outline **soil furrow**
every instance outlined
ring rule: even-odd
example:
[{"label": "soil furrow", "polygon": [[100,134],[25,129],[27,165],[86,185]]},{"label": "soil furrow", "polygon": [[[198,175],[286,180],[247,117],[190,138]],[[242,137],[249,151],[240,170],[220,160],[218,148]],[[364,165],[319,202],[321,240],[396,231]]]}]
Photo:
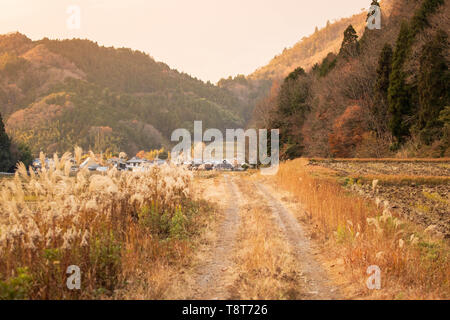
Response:
[{"label": "soil furrow", "polygon": [[305,293],[307,299],[339,299],[340,297],[337,288],[332,285],[320,264],[315,260],[310,242],[298,221],[281,202],[272,196],[272,191],[267,187],[260,184],[255,185],[260,194],[266,199],[270,206],[275,219],[284,233],[290,245],[294,248],[294,252],[298,261],[301,266],[303,275],[305,279],[306,288]]},{"label": "soil furrow", "polygon": [[197,275],[197,283],[198,287],[195,294],[194,299],[229,299],[229,285],[226,276],[233,263],[232,256],[236,240],[236,236],[240,221],[239,210],[238,192],[235,184],[230,177],[225,178],[229,200],[227,209],[225,211],[225,216],[220,228],[217,241],[212,251],[212,257],[210,261],[199,268]]}]

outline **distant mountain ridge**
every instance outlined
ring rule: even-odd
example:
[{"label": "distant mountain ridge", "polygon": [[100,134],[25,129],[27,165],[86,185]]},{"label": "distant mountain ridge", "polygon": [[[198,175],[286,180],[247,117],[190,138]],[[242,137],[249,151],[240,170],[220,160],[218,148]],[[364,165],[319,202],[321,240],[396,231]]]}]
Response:
[{"label": "distant mountain ridge", "polygon": [[[367,15],[367,10],[347,18],[343,18],[332,23],[328,21],[325,27],[317,30],[311,35],[303,38],[292,47],[284,50],[282,53],[276,56],[266,65],[259,68],[247,77],[250,79],[265,79],[276,80],[283,79],[290,73],[300,66],[307,71],[312,68],[314,64],[319,63],[330,53],[338,53],[340,47],[343,39],[343,32],[349,25],[353,26],[359,36],[363,34],[365,27]],[[385,0],[381,2],[382,11],[385,18],[389,17],[393,9],[393,0]]]},{"label": "distant mountain ridge", "polygon": [[[299,53],[305,51],[311,38],[325,38],[324,33],[331,26],[315,33],[310,39],[305,39],[253,75],[246,78],[249,83],[253,77],[273,78],[273,85],[269,93],[255,108],[253,124],[265,128],[278,128],[280,132],[280,156],[285,159],[300,157],[357,157],[361,158],[386,157],[448,157],[450,150],[450,102],[449,43],[448,38],[450,6],[446,0],[385,0],[380,3],[374,0],[371,5],[381,5],[382,22],[381,29],[365,29],[362,35],[358,35],[356,24],[347,25],[339,49],[331,52],[322,60],[316,55],[318,62],[311,67],[313,55],[306,60]],[[335,40],[320,44],[326,48]],[[284,74],[298,65],[285,79]],[[233,84],[234,80],[227,83],[230,88]]]},{"label": "distant mountain ridge", "polygon": [[123,48],[102,47],[90,40],[48,40],[33,41],[19,33],[0,35],[0,111],[5,119],[8,132],[17,140],[29,144],[35,154],[41,150],[51,152],[69,150],[75,144],[100,151],[108,147],[111,151],[124,150],[130,153],[169,145],[170,134],[174,129],[181,128],[191,129],[194,120],[204,120],[204,127],[221,128],[243,126],[250,114],[241,100],[226,90],[179,72],[141,52]]},{"label": "distant mountain ridge", "polygon": [[249,75],[239,75],[234,78],[222,79],[218,82],[219,87],[226,89],[233,94],[249,104],[251,110],[269,94],[272,84],[280,82],[299,66],[306,70],[310,70],[316,63],[320,63],[329,53],[337,53],[341,45],[344,30],[348,25],[352,24],[360,36],[363,32],[367,13],[360,13],[348,18],[344,18],[338,21],[331,23],[327,23],[326,27],[316,31],[315,33],[302,39],[291,48],[285,49],[280,54],[275,56],[268,64],[259,68]]},{"label": "distant mountain ridge", "polygon": [[[294,70],[300,67],[308,71],[316,64],[320,64],[330,53],[337,54],[341,46],[345,29],[350,25],[354,27],[359,37],[361,37],[364,31],[368,12],[364,11],[350,17],[341,19],[333,22],[328,21],[325,27],[317,30],[311,35],[304,37],[290,48],[286,48],[281,53],[277,55],[266,65],[259,68],[249,75],[239,75],[234,78],[222,79],[218,82],[219,87],[226,89],[251,107],[247,110],[251,110],[267,96],[273,83],[279,83]],[[392,15],[398,14],[401,10],[399,6],[399,2],[394,0],[381,0],[382,18],[382,25]]]},{"label": "distant mountain ridge", "polygon": [[317,31],[312,35],[305,37],[291,48],[286,49],[280,54],[276,56],[266,65],[258,69],[248,76],[251,79],[283,79],[291,72],[300,66],[306,70],[311,69],[314,64],[318,63],[326,57],[331,52],[337,53],[340,47],[343,37],[343,32],[348,25],[352,24],[359,35],[361,35],[365,24],[366,13],[360,13],[348,18],[342,19],[333,23],[328,22],[327,26]]}]

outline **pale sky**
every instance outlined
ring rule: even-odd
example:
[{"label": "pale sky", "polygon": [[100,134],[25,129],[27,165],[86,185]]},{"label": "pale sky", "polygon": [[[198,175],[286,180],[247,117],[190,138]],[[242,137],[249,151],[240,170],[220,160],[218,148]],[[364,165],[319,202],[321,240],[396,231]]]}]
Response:
[{"label": "pale sky", "polygon": [[[80,38],[93,40],[104,46],[127,47],[146,52],[158,61],[165,62],[171,67],[206,81],[217,82],[220,78],[238,74],[249,74],[259,67],[268,63],[272,57],[314,31],[315,26],[323,27],[327,21],[349,16],[370,6],[371,0],[220,0],[40,0],[0,0],[0,34],[17,31],[23,33],[33,40],[37,40],[47,37],[51,39]],[[70,14],[66,12],[71,4],[80,7],[80,29],[69,29],[67,24]]]}]

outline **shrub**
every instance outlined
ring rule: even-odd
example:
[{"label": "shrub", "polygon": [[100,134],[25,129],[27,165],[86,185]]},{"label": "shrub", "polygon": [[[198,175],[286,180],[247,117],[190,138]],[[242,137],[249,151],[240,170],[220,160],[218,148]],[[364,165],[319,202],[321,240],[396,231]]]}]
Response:
[{"label": "shrub", "polygon": [[23,300],[28,298],[29,293],[32,283],[32,278],[29,273],[28,268],[17,268],[17,276],[11,277],[5,281],[0,281],[0,300]]}]

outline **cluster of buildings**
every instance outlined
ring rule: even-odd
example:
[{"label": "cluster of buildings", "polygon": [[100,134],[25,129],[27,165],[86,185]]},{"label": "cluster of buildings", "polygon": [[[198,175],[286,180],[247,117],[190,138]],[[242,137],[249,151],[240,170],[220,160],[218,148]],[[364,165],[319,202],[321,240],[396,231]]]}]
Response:
[{"label": "cluster of buildings", "polygon": [[[105,172],[110,168],[114,167],[120,171],[126,171],[139,172],[144,170],[150,165],[162,165],[168,162],[168,160],[163,160],[159,159],[151,160],[143,159],[138,157],[134,157],[128,160],[115,157],[106,160],[106,165],[100,163],[95,159],[88,157],[78,166],[74,158],[70,159],[72,163],[71,171],[75,172],[86,167],[90,171]],[[250,166],[246,164],[238,164],[236,160],[232,161],[226,160],[205,161],[201,159],[194,159],[191,161],[177,163],[177,165],[185,165],[189,170],[200,171],[218,170],[223,171],[246,171]],[[43,167],[40,159],[35,159],[32,164],[33,170],[38,171]],[[45,158],[45,167],[48,168],[52,166],[54,162],[52,158]]]},{"label": "cluster of buildings", "polygon": [[[121,171],[139,171],[143,169],[146,165],[161,165],[167,162],[164,160],[157,159],[152,161],[146,159],[142,159],[135,157],[129,160],[125,160],[120,158],[111,158],[106,160],[106,165],[99,162],[98,160],[91,157],[88,157],[78,166],[74,158],[69,159],[72,163],[71,171],[76,172],[81,169],[86,168],[90,171],[106,172],[110,168],[114,167]],[[32,166],[35,171],[39,171],[42,167],[41,159],[36,159],[32,162]],[[45,167],[48,168],[52,166],[54,162],[54,160],[50,158],[45,158]]]},{"label": "cluster of buildings", "polygon": [[227,171],[243,171],[247,170],[250,166],[244,163],[239,163],[235,160],[231,161],[226,159],[222,160],[211,160],[207,161],[200,159],[195,159],[181,164],[186,166],[190,169],[196,171],[208,171],[212,170]]}]

